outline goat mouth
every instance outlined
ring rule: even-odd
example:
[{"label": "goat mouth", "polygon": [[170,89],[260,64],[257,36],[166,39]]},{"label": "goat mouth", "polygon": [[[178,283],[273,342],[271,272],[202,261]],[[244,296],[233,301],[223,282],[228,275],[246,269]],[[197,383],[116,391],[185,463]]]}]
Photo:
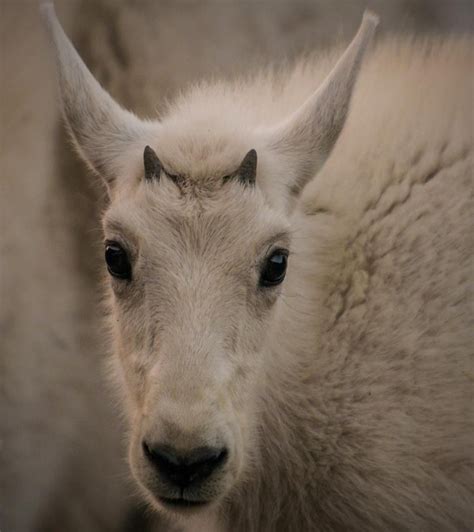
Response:
[{"label": "goat mouth", "polygon": [[191,508],[196,507],[203,506],[209,503],[209,501],[203,500],[193,500],[182,498],[175,498],[159,497],[160,501],[165,505],[170,506],[177,508]]}]

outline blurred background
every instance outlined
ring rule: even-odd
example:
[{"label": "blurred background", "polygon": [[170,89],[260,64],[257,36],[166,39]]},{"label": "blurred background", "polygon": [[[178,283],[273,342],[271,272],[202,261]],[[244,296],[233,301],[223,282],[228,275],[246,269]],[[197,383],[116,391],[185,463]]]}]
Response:
[{"label": "blurred background", "polygon": [[[101,237],[99,216],[104,204],[103,190],[72,150],[60,120],[53,58],[38,15],[38,0],[0,0],[0,528],[1,532],[146,530],[147,526],[169,531],[167,523],[155,524],[141,510],[126,464],[123,422],[114,396],[105,379],[106,340],[101,332]],[[421,35],[472,32],[474,28],[474,1],[465,0],[55,0],[59,18],[91,70],[118,101],[142,116],[155,116],[169,97],[201,78],[237,76],[256,65],[287,60],[303,52],[321,49],[349,40],[356,31],[364,9],[369,6],[381,16],[380,35],[399,34]]]}]

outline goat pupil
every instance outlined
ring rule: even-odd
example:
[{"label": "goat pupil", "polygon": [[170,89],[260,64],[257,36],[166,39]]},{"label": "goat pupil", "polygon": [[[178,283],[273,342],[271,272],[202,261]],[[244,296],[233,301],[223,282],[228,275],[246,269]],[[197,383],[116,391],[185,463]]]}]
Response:
[{"label": "goat pupil", "polygon": [[287,252],[283,250],[279,250],[274,252],[267,260],[263,269],[261,276],[261,284],[264,286],[271,286],[279,284],[282,282],[285,276],[287,264]]},{"label": "goat pupil", "polygon": [[107,243],[105,251],[105,258],[109,273],[115,277],[123,279],[131,279],[131,268],[127,253],[118,243]]}]

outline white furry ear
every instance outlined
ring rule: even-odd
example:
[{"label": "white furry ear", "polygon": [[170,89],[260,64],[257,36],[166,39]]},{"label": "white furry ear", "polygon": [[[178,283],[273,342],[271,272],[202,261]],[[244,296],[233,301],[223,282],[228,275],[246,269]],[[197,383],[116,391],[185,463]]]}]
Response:
[{"label": "white furry ear", "polygon": [[133,114],[121,108],[100,85],[87,68],[63,30],[56,16],[53,3],[41,4],[41,12],[51,37],[56,53],[63,112],[74,141],[80,154],[94,171],[103,177],[109,189],[113,184],[122,167],[125,152],[135,142],[145,137],[146,131],[150,129],[151,123],[140,120]]},{"label": "white furry ear", "polygon": [[358,33],[321,86],[296,112],[267,134],[266,145],[271,151],[275,152],[282,158],[288,180],[286,185],[290,195],[297,196],[306,184],[321,167],[329,155],[344,125],[348,112],[351,95],[358,75],[364,54],[372,40],[379,18],[370,12],[365,12]]}]

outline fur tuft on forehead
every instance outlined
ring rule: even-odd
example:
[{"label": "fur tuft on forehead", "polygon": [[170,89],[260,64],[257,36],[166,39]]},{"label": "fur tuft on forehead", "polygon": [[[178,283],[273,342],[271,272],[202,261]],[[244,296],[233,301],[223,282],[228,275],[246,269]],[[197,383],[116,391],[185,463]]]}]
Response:
[{"label": "fur tuft on forehead", "polygon": [[170,123],[163,123],[163,128],[157,132],[152,145],[163,165],[164,171],[171,175],[179,176],[184,185],[197,185],[204,188],[220,188],[223,183],[223,178],[234,174],[238,169],[247,153],[255,147],[251,134],[245,135],[233,128],[227,128],[225,123],[189,124],[180,124],[174,121]]}]

